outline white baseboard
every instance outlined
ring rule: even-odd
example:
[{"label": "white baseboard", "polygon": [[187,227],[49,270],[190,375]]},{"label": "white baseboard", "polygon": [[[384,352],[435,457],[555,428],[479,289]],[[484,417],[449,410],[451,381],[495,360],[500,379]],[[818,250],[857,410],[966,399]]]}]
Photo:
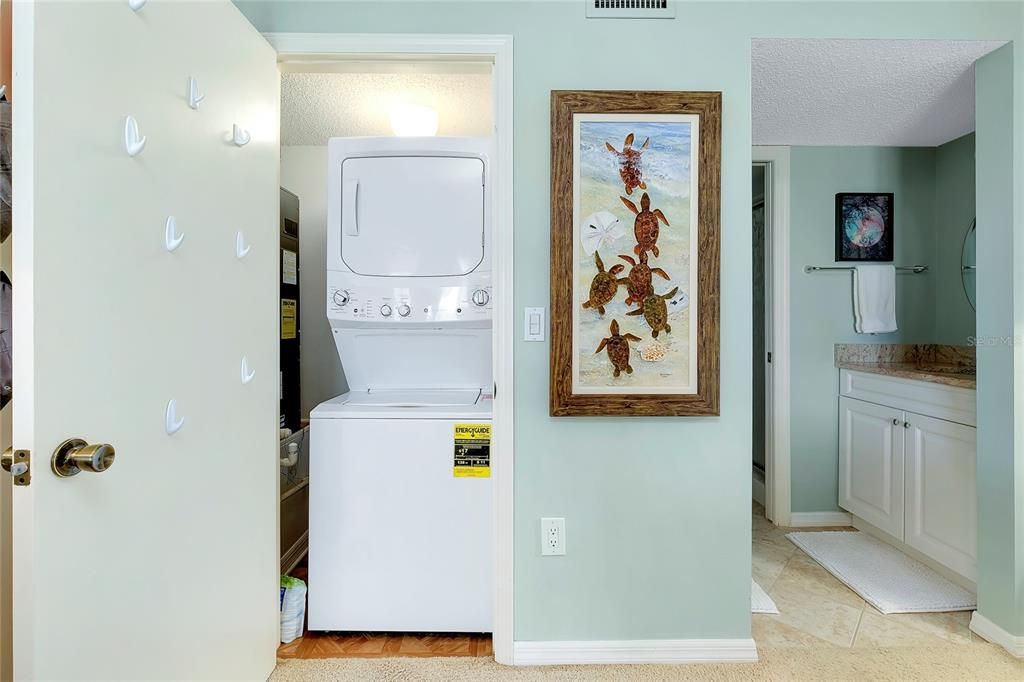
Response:
[{"label": "white baseboard", "polygon": [[682,664],[689,663],[754,662],[758,661],[756,645],[753,639],[678,639],[672,640],[557,641],[518,641],[514,643],[513,656],[515,665],[611,664]]},{"label": "white baseboard", "polygon": [[979,635],[990,642],[1002,647],[1015,657],[1024,658],[1024,636],[1014,636],[975,611],[972,615],[970,626],[971,631]]},{"label": "white baseboard", "polygon": [[790,527],[819,527],[842,526],[853,526],[852,515],[846,512],[791,512]]}]

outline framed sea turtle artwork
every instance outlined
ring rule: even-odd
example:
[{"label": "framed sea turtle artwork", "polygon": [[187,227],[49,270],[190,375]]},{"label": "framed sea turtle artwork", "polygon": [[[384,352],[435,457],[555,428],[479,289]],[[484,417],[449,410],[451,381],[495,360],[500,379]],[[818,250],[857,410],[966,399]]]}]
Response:
[{"label": "framed sea turtle artwork", "polygon": [[835,261],[891,262],[893,258],[894,229],[893,216],[894,193],[836,193],[835,198],[836,209]]},{"label": "framed sea turtle artwork", "polygon": [[552,416],[618,415],[657,416],[698,416],[719,414],[719,256],[721,92],[553,91],[551,96],[552,162],[551,187],[551,317],[550,412]]}]

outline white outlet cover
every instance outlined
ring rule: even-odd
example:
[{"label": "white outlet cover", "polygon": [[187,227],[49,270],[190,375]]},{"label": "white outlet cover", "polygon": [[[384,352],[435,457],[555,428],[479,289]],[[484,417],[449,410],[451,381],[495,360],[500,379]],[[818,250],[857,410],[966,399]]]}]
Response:
[{"label": "white outlet cover", "polygon": [[561,556],[566,554],[565,547],[565,519],[560,517],[546,517],[541,519],[541,556]]}]

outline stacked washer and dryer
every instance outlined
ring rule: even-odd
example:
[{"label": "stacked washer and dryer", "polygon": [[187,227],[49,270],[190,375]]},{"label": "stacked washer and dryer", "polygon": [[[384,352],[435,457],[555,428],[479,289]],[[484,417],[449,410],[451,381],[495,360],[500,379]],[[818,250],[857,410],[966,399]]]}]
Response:
[{"label": "stacked washer and dryer", "polygon": [[309,629],[314,630],[485,632],[491,631],[491,478],[454,475],[456,425],[490,425],[492,411],[490,206],[488,184],[490,139],[436,138],[334,138],[328,144],[327,313],[350,391],[319,405],[311,413],[309,583]]}]

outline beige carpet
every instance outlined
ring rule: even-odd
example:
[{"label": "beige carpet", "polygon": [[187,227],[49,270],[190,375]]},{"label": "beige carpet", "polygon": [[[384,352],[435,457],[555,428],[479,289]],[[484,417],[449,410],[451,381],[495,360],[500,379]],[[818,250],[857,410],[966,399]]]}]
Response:
[{"label": "beige carpet", "polygon": [[313,682],[333,680],[412,681],[569,680],[745,680],[920,680],[929,682],[943,680],[1024,680],[1024,660],[1014,659],[1001,649],[985,642],[948,648],[903,648],[855,650],[823,647],[810,649],[782,648],[759,650],[760,661],[755,664],[602,666],[504,667],[487,658],[294,659],[280,662],[270,680],[277,682]]}]

